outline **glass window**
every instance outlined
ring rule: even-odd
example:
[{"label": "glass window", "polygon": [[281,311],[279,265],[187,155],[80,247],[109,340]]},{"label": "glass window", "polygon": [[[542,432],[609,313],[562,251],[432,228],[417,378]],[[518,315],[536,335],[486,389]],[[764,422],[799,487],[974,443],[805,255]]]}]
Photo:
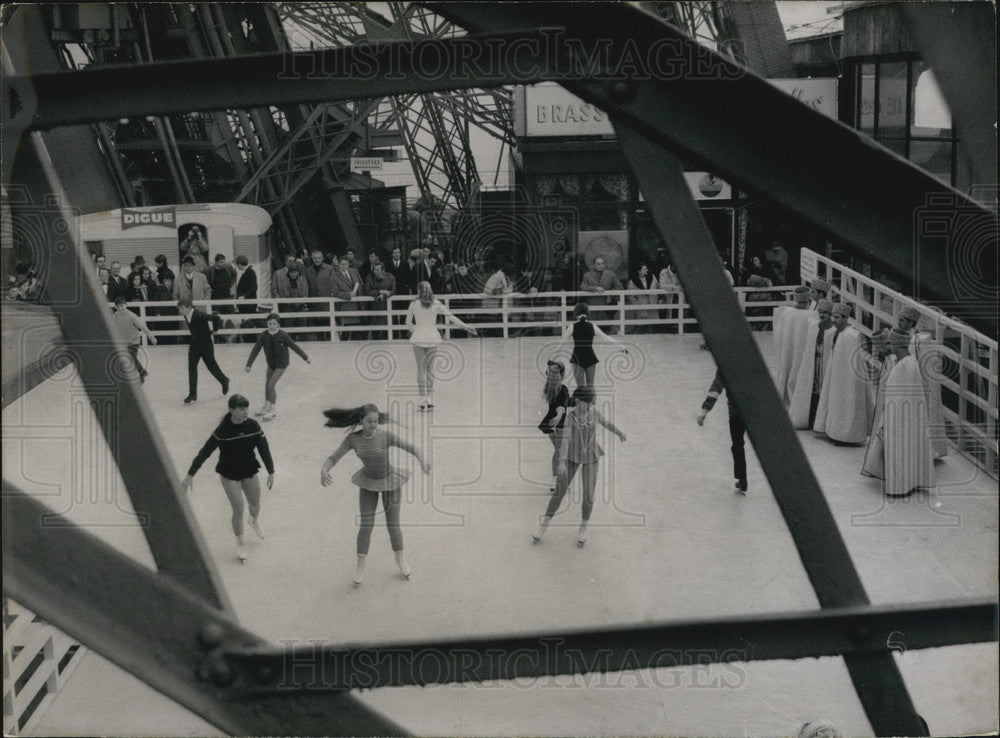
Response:
[{"label": "glass window", "polygon": [[874,133],[875,118],[874,114],[875,108],[874,104],[875,98],[875,64],[862,64],[859,73],[860,78],[858,88],[857,115],[857,124],[858,129],[870,135]]},{"label": "glass window", "polygon": [[878,64],[879,78],[877,136],[904,137],[906,130],[906,109],[908,97],[907,90],[907,61]]},{"label": "glass window", "polygon": [[913,76],[915,83],[912,90],[910,132],[912,136],[931,137],[950,137],[952,122],[949,108],[939,88],[934,75],[930,68],[923,62],[915,62],[913,68]]}]

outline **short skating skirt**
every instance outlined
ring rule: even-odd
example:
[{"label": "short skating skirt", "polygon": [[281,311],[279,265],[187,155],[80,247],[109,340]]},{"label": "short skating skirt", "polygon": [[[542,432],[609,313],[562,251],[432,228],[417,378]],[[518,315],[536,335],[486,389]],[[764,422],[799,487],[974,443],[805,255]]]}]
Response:
[{"label": "short skating skirt", "polygon": [[409,477],[409,473],[404,470],[400,470],[390,466],[390,472],[387,476],[380,478],[374,478],[369,476],[363,468],[357,471],[351,478],[352,483],[365,490],[380,492],[398,489],[404,485]]}]

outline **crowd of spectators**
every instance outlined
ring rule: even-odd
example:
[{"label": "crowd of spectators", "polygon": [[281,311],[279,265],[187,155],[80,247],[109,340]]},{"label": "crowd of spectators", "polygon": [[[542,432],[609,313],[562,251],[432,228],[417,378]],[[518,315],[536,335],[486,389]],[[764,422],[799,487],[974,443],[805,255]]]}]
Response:
[{"label": "crowd of spectators", "polygon": [[[508,334],[542,333],[547,330],[531,323],[562,321],[559,298],[546,293],[573,291],[591,293],[582,299],[595,310],[594,316],[613,332],[620,316],[620,297],[612,293],[626,289],[634,293],[626,297],[628,330],[643,333],[673,330],[684,300],[681,287],[662,243],[654,253],[633,258],[627,279],[620,278],[601,255],[588,263],[570,250],[556,252],[546,268],[505,258],[499,251],[466,258],[429,236],[409,251],[398,244],[370,251],[360,260],[353,248],[336,255],[317,248],[287,255],[282,266],[272,272],[269,287],[261,285],[252,265],[241,254],[231,264],[223,254],[210,255],[190,233],[178,276],[168,265],[166,255],[158,255],[152,268],[138,255],[125,275],[119,261],[108,262],[102,254],[94,257],[95,270],[110,303],[122,294],[133,309],[140,302],[213,301],[213,310],[227,317],[227,326],[259,329],[263,316],[273,310],[282,314],[284,326],[297,328],[296,337],[303,340],[329,340],[335,333],[341,341],[390,337],[384,310],[392,297],[416,295],[418,283],[427,281],[436,295],[461,295],[448,301],[452,309],[465,314],[472,323],[499,323],[507,309]],[[746,285],[769,286],[775,282],[763,273],[769,263],[756,259]],[[161,306],[146,308],[146,315],[172,315],[177,311]],[[400,316],[395,316],[391,338],[405,338]],[[170,329],[179,326],[157,319],[153,328]],[[754,293],[749,299],[771,300],[771,293]],[[483,330],[484,335],[503,335],[500,327]],[[234,306],[219,301],[239,301]]]}]

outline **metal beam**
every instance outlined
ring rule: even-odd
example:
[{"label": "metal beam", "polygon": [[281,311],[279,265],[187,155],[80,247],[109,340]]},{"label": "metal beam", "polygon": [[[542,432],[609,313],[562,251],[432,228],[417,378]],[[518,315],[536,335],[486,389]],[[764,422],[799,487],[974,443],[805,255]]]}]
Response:
[{"label": "metal beam", "polygon": [[[564,87],[633,126],[656,142],[812,224],[847,250],[902,281],[921,285],[918,299],[929,302],[990,336],[997,332],[997,247],[982,235],[997,232],[997,215],[856,131],[813,111],[751,72],[702,47],[683,34],[629,4],[580,3],[568,14],[560,3],[527,3],[501,7],[480,3],[429,3],[431,8],[475,33],[508,33],[512,28],[541,27],[565,34],[570,43],[543,47],[548,61],[563,72],[556,78]],[[978,282],[972,289],[964,277],[970,273]],[[931,219],[935,228],[923,227]]]},{"label": "metal beam", "polygon": [[[18,169],[34,216],[41,222],[37,234],[42,241],[30,245],[39,256],[38,263],[43,291],[41,301],[51,307],[59,322],[67,356],[76,366],[82,381],[92,399],[104,438],[118,465],[132,505],[158,569],[191,589],[213,606],[230,613],[231,607],[179,484],[135,372],[131,358],[111,324],[106,300],[75,226],[76,218],[69,205],[42,134],[34,133],[20,142]],[[3,54],[4,76],[11,72],[9,56]]]},{"label": "metal beam", "polygon": [[[352,701],[346,690],[506,679],[515,680],[554,675],[757,661],[890,652],[897,639],[904,639],[908,650],[997,640],[996,603],[975,600],[785,613],[689,621],[672,621],[600,629],[419,642],[399,642],[369,648],[317,643],[295,648],[278,647],[249,632],[172,581],[149,570],[77,527],[23,525],[48,513],[44,505],[5,482],[3,489],[5,579],[4,592],[58,627],[221,728],[241,733],[315,735],[317,724],[286,704],[298,702],[302,692],[348,707]],[[319,725],[328,734],[369,733],[362,725],[330,722]],[[401,734],[400,728],[371,713],[389,733]],[[86,576],[74,569],[80,556],[90,563]],[[257,724],[247,725],[251,704]]]},{"label": "metal beam", "polygon": [[[375,647],[347,647],[319,644],[288,649],[266,648],[224,649],[223,658],[239,676],[238,681],[256,695],[298,689],[360,689],[502,680],[521,680],[568,674],[624,671],[765,660],[892,654],[893,645],[905,638],[906,650],[995,641],[997,604],[984,600],[872,608],[868,607],[693,621],[680,621],[593,630],[393,644]],[[273,676],[269,682],[254,677],[263,672]]]},{"label": "metal beam", "polygon": [[[549,25],[545,32],[509,33],[286,54],[103,69],[8,80],[23,100],[37,103],[30,125],[36,128],[139,114],[189,111],[193,100],[206,109],[369,97],[555,79],[569,89],[715,173],[803,218],[884,272],[921,285],[922,297],[989,335],[997,330],[995,299],[970,300],[956,274],[964,270],[981,274],[982,294],[996,294],[996,250],[987,248],[976,250],[958,241],[970,230],[969,219],[983,220],[985,229],[996,223],[996,215],[850,128],[817,113],[746,70],[701,47],[681,33],[627,5],[579,4],[572,15],[560,14],[571,25],[551,27],[558,16],[539,3],[508,6],[496,22]],[[485,5],[462,3],[441,8],[479,31],[496,11]],[[920,213],[961,215],[959,233],[926,234],[918,228]],[[149,78],[185,79],[184,88],[171,91],[150,87]],[[626,60],[638,66],[626,75],[621,69]],[[496,63],[496,50],[503,48],[502,63]]]},{"label": "metal beam", "polygon": [[[307,699],[292,689],[267,695],[254,694],[221,655],[225,648],[268,648],[266,641],[240,627],[232,617],[215,609],[188,589],[143,566],[65,520],[56,525],[41,525],[42,515],[54,515],[39,502],[3,482],[3,593],[162,693],[232,735],[405,735],[405,729],[361,704],[355,697],[335,689],[314,690]],[[258,681],[267,674],[255,672],[250,678]]]},{"label": "metal beam", "polygon": [[980,2],[946,2],[898,3],[898,7],[905,18],[924,58],[931,66],[943,92],[962,143],[960,151],[969,157],[973,185],[992,186],[995,199],[997,180],[997,137],[996,122],[997,100],[996,3]]},{"label": "metal beam", "polygon": [[[814,475],[754,338],[723,272],[717,250],[685,180],[682,167],[675,157],[617,120],[616,132],[669,252],[687,297],[699,318],[702,331],[725,378],[726,391],[736,403],[763,468],[822,608],[869,604],[868,597],[822,491]],[[872,656],[845,656],[845,661],[863,706],[876,735],[924,735],[906,686],[890,654]]]}]

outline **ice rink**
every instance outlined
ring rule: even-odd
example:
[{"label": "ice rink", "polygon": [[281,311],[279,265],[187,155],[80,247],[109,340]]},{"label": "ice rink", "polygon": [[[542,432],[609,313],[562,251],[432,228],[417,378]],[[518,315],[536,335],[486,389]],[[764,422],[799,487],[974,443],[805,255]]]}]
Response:
[{"label": "ice rink", "polygon": [[[748,495],[734,494],[725,399],[700,429],[694,421],[715,372],[714,361],[697,334],[621,336],[629,355],[598,350],[599,407],[629,436],[624,444],[602,430],[603,461],[588,541],[582,550],[575,545],[580,512],[579,480],[542,544],[532,546],[531,535],[549,495],[551,444],[536,428],[543,413],[543,373],[554,338],[462,339],[444,344],[433,413],[416,414],[415,365],[408,343],[302,343],[313,364],[294,357],[278,388],[278,416],[264,425],[277,467],[275,488],[263,494],[264,541],[248,530],[249,562],[236,561],[228,506],[211,459],[197,475],[189,500],[242,624],[274,643],[354,644],[593,627],[663,620],[805,610],[819,607],[781,515],[751,450]],[[386,689],[362,693],[362,699],[417,735],[794,735],[805,721],[826,717],[847,736],[872,733],[840,658],[790,662],[754,662],[496,683]],[[840,447],[804,430],[801,439],[873,604],[885,604],[997,595],[997,482],[955,452],[937,464],[939,488],[892,501],[880,494],[880,481],[859,476],[864,447]],[[86,396],[72,369],[66,369],[3,410],[5,477],[143,563],[153,563]],[[393,429],[430,453],[433,469],[425,477],[410,456],[398,460],[412,471],[401,510],[411,581],[399,579],[381,516],[376,524],[363,587],[351,588],[359,496],[349,479],[361,464],[352,453],[335,468],[333,488],[319,486],[320,466],[345,433],[323,428],[322,409],[365,402],[390,410],[399,425]],[[90,652],[33,727],[36,735],[214,735],[220,732]],[[997,643],[909,652],[902,633],[896,657],[918,710],[935,735],[959,735],[997,730]],[[186,407],[186,346],[158,346],[143,353],[151,374],[143,389],[180,478],[227,408],[217,383],[201,369],[198,404]],[[264,360],[244,374],[250,344],[218,345],[218,362],[256,409],[263,400]],[[757,333],[765,357],[770,357],[771,333]]]}]

